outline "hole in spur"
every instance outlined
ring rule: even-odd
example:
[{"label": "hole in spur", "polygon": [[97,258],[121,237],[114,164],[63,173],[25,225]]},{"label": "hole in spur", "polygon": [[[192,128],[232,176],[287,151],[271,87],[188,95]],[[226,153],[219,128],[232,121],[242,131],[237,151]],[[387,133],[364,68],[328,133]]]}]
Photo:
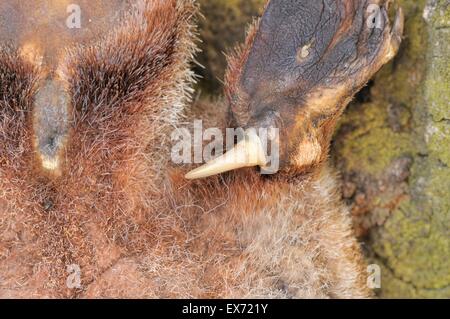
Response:
[{"label": "hole in spur", "polygon": [[307,43],[306,44],[299,47],[297,51],[296,59],[299,64],[303,62],[309,58],[312,53],[313,47],[315,44],[315,39],[313,39]]}]

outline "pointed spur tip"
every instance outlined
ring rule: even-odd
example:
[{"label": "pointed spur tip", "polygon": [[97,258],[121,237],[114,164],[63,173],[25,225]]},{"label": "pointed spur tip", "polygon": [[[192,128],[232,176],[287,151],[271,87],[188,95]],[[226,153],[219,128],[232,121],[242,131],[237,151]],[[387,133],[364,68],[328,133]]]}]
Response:
[{"label": "pointed spur tip", "polygon": [[395,17],[394,24],[392,30],[392,34],[400,38],[402,37],[404,30],[404,26],[405,18],[403,10],[400,6],[397,9],[396,15]]},{"label": "pointed spur tip", "polygon": [[254,130],[249,130],[246,135],[244,140],[238,143],[235,147],[225,154],[194,170],[185,175],[185,178],[190,180],[204,178],[216,175],[241,168],[247,167],[262,166],[267,165],[267,159],[264,151],[262,142]]},{"label": "pointed spur tip", "polygon": [[404,30],[404,21],[405,19],[403,11],[401,7],[398,7],[395,18],[393,26],[391,30],[390,37],[389,50],[387,56],[388,60],[391,60],[398,52],[400,48],[402,42],[402,38]]}]

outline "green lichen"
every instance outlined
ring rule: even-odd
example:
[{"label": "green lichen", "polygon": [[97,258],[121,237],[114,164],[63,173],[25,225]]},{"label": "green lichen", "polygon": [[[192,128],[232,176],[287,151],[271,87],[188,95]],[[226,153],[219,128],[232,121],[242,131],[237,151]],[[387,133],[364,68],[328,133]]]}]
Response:
[{"label": "green lichen", "polygon": [[[372,229],[369,242],[373,262],[383,266],[383,278],[380,296],[388,298],[395,297],[450,297],[450,89],[449,69],[450,65],[449,47],[450,39],[450,5],[444,1],[416,1],[399,1],[406,14],[405,39],[398,57],[375,77],[374,84],[370,91],[371,103],[356,103],[350,107],[341,124],[341,129],[336,138],[335,156],[342,164],[344,174],[359,175],[376,182],[382,179],[392,162],[401,156],[411,156],[413,163],[404,199],[392,206],[384,225]],[[389,194],[381,191],[371,198],[372,215],[381,210],[385,216],[386,199],[390,198]],[[392,107],[407,111],[393,112],[398,126],[392,126]],[[427,4],[427,21],[422,17]]]},{"label": "green lichen", "polygon": [[[345,160],[345,170],[358,172],[362,171],[375,176],[381,175],[388,167],[391,163],[393,159],[409,155],[413,152],[413,144],[408,133],[396,133],[389,127],[388,120],[388,106],[378,102],[360,105],[347,114],[342,121],[341,127],[354,123],[358,123],[356,128],[345,135],[345,139],[337,145],[339,157]],[[400,125],[406,125],[409,115],[402,115],[405,117],[399,121]]]},{"label": "green lichen", "polygon": [[[417,103],[417,97],[415,93],[419,91],[425,67],[422,63],[425,59],[426,38],[424,32],[425,26],[422,18],[422,14],[425,1],[399,1],[406,15],[406,35],[397,58],[378,73],[374,80],[375,85],[370,89],[371,103],[356,103],[351,106],[342,120],[342,128],[347,124],[353,126],[352,132],[346,134],[342,142],[338,135],[336,147],[336,157],[345,161],[344,167],[346,171],[366,173],[376,178],[380,177],[394,159],[406,155],[411,155],[416,152],[416,141],[411,138],[412,130],[416,123],[411,122],[411,116]],[[390,126],[390,112],[397,109],[405,109],[394,120],[400,129]]]},{"label": "green lichen", "polygon": [[428,127],[427,137],[429,142],[429,153],[432,157],[440,160],[445,166],[450,166],[450,121],[445,121],[434,123],[430,123]]},{"label": "green lichen", "polygon": [[450,272],[448,271],[450,248],[448,236],[433,224],[433,212],[429,211],[418,211],[417,207],[417,203],[407,201],[402,203],[398,209],[393,212],[381,231],[377,232],[374,238],[373,250],[386,267],[391,270],[392,275],[406,283],[416,290],[416,293],[421,290],[440,290],[445,288],[449,285],[450,279]]},{"label": "green lichen", "polygon": [[450,186],[450,127],[448,119],[450,98],[449,85],[449,69],[448,44],[450,40],[450,34],[444,26],[450,22],[448,5],[439,0],[433,10],[427,26],[428,42],[426,49],[426,68],[424,80],[420,87],[414,114],[416,121],[420,120],[422,125],[417,125],[411,137],[422,141],[417,149],[416,162],[413,168],[410,182],[411,199],[403,203],[392,214],[384,226],[375,231],[372,239],[374,252],[388,269],[392,280],[386,279],[387,287],[382,290],[382,296],[391,297],[450,297],[450,200],[448,193]]}]

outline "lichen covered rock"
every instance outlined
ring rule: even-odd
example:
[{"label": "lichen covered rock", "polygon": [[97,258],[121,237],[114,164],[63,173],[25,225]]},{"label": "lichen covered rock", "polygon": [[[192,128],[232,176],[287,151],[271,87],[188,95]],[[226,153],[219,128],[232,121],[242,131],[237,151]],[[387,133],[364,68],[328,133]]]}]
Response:
[{"label": "lichen covered rock", "polygon": [[450,146],[450,58],[449,54],[450,32],[450,1],[418,1],[404,0],[399,1],[406,12],[407,19],[405,39],[401,52],[395,60],[378,74],[364,94],[349,109],[336,136],[334,159],[344,174],[344,189],[353,184],[354,192],[345,194],[354,212],[356,225],[360,235],[365,235],[370,258],[373,262],[382,266],[382,287],[379,294],[383,297],[450,297]]}]

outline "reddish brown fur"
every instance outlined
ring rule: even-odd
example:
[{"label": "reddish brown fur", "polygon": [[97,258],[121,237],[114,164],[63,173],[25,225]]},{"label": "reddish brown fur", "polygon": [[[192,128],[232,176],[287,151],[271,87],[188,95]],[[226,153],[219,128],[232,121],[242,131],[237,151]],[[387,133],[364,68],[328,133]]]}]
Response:
[{"label": "reddish brown fur", "polygon": [[[4,103],[18,102],[16,108],[26,108],[27,113],[11,113],[7,104],[2,105],[3,131],[13,137],[5,136],[1,143],[9,153],[2,153],[2,201],[7,209],[2,210],[3,227],[11,230],[3,232],[4,256],[2,269],[20,268],[23,260],[24,270],[10,273],[3,271],[4,295],[33,296],[37,297],[78,295],[81,291],[70,291],[65,288],[66,266],[74,263],[82,266],[84,286],[93,281],[102,271],[123,254],[142,253],[147,246],[151,246],[157,236],[154,214],[158,207],[162,169],[168,159],[162,159],[168,147],[165,141],[182,110],[181,106],[188,97],[189,89],[185,85],[192,80],[188,62],[194,53],[192,20],[196,9],[191,1],[139,1],[117,29],[99,43],[70,50],[56,73],[64,80],[72,98],[72,125],[69,143],[66,148],[63,172],[58,179],[41,172],[33,154],[31,121],[32,99],[39,74],[20,60],[19,54],[7,52],[2,60],[3,87],[7,87],[12,92],[4,92]],[[14,285],[25,273],[28,282],[38,281],[29,288],[24,282],[24,288],[15,290]],[[8,77],[29,77],[29,88],[19,86],[22,80],[13,83]],[[14,99],[14,94],[21,94],[20,99]],[[21,240],[16,244],[10,236]],[[28,256],[31,245],[34,253]]]},{"label": "reddish brown fur", "polygon": [[[187,182],[183,177],[185,170],[169,165],[170,131],[180,124],[193,77],[188,65],[195,50],[193,43],[195,6],[191,0],[139,0],[135,11],[125,15],[123,24],[96,44],[70,49],[58,66],[57,73],[71,96],[71,129],[61,176],[48,176],[41,171],[33,154],[32,99],[38,87],[39,71],[11,48],[0,52],[0,142],[2,146],[0,153],[0,297],[246,297],[351,298],[372,296],[366,285],[364,263],[351,227],[350,217],[340,198],[334,174],[326,167],[316,165],[310,174],[262,177],[252,168],[196,182]],[[251,31],[246,45],[231,64],[227,79],[228,93],[235,90],[240,68],[247,55],[255,31]],[[320,162],[324,159],[338,113],[324,123],[318,136],[321,146]],[[81,268],[82,288],[73,290],[66,287],[67,272],[66,266],[77,263]],[[225,127],[223,110],[218,127]],[[197,114],[194,109],[185,114]]]}]

